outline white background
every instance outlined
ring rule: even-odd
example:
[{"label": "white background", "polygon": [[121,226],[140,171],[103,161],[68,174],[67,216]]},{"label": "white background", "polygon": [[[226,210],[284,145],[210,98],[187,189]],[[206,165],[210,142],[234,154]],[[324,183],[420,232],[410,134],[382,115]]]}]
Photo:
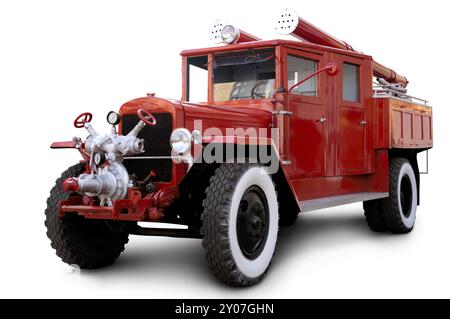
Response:
[{"label": "white background", "polygon": [[[106,1],[32,1],[0,1],[0,72],[1,142],[0,297],[89,297],[210,298],[279,298],[450,297],[450,228],[448,151],[450,114],[448,79],[449,73],[448,51],[449,9],[446,1],[270,1]],[[158,96],[177,98],[181,97],[180,50],[209,46],[208,27],[217,18],[223,18],[264,39],[277,38],[272,21],[281,7],[293,7],[303,17],[408,77],[411,83],[409,93],[429,99],[434,107],[435,148],[430,152],[431,174],[422,178],[422,200],[415,231],[406,237],[371,233],[365,224],[361,204],[304,214],[293,227],[281,231],[278,248],[271,270],[262,283],[249,289],[233,289],[218,283],[209,272],[199,240],[132,237],[126,251],[115,264],[108,268],[79,274],[61,262],[50,248],[43,223],[45,202],[54,181],[66,167],[78,161],[79,155],[74,150],[52,151],[48,148],[52,141],[70,139],[73,135],[86,136],[85,132],[72,127],[74,117],[85,110],[94,113],[94,126],[106,131],[105,114],[111,109],[116,110],[127,100],[155,91]]]}]

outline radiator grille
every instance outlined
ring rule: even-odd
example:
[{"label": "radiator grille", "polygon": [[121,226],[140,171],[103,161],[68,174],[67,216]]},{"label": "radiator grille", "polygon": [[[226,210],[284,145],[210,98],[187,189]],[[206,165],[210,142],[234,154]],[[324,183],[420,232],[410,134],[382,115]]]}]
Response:
[{"label": "radiator grille", "polygon": [[[156,156],[171,156],[170,137],[172,130],[172,115],[168,113],[157,113],[153,115],[158,123],[154,126],[145,126],[139,134],[138,137],[143,138],[145,142],[145,152],[136,156],[137,157]],[[136,175],[139,181],[145,179],[149,174],[151,170],[155,171],[157,174],[152,180],[156,182],[169,182],[172,178],[172,167],[173,163],[171,159],[129,159],[124,161],[124,164],[130,175]],[[125,135],[131,131],[139,121],[138,115],[124,115],[122,122],[122,133]]]}]

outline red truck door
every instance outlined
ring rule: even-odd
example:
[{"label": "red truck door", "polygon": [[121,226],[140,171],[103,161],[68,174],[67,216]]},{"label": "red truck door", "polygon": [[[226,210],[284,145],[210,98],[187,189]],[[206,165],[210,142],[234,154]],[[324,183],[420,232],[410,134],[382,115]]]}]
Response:
[{"label": "red truck door", "polygon": [[372,77],[366,75],[371,71],[364,59],[345,56],[338,56],[337,60],[340,71],[337,76],[337,159],[337,175],[345,175],[364,174],[368,172],[368,150],[369,128],[373,124],[368,121],[368,108],[370,100],[371,85]]},{"label": "red truck door", "polygon": [[[326,175],[327,140],[328,126],[328,111],[325,103],[326,97],[324,74],[320,74],[318,77],[314,77],[292,91],[290,98],[290,110],[292,113],[290,121],[290,153],[291,165],[287,168],[291,179],[296,179],[314,177],[322,177]],[[288,89],[325,65],[324,57],[322,54],[286,48],[284,56],[284,64],[285,84]]]}]

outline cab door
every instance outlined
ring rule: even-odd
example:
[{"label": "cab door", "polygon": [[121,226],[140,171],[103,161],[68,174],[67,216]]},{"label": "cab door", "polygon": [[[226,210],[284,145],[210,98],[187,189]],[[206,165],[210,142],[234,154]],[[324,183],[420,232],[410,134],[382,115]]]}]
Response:
[{"label": "cab door", "polygon": [[340,56],[337,58],[340,71],[337,77],[337,144],[337,176],[363,174],[367,173],[369,127],[372,123],[368,122],[368,106],[370,98],[370,92],[362,84],[371,83],[370,66],[361,58],[345,56]]},{"label": "cab door", "polygon": [[[288,168],[289,174],[291,179],[296,179],[320,177],[326,176],[327,143],[328,125],[328,110],[325,103],[326,99],[325,82],[326,75],[321,74],[312,78],[292,91],[289,99],[290,103],[289,109],[292,113],[290,120],[290,156],[291,164]],[[325,60],[323,54],[286,48],[284,55],[284,84],[287,90],[299,82],[325,65]]]}]

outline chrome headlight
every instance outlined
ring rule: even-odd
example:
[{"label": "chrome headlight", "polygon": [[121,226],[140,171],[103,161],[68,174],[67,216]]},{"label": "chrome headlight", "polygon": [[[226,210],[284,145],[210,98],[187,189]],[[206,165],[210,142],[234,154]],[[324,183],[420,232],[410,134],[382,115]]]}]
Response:
[{"label": "chrome headlight", "polygon": [[183,128],[178,128],[180,129],[175,129],[172,133],[170,137],[170,142],[173,153],[174,152],[180,155],[184,155],[190,152],[190,148],[191,150],[192,134],[187,129]]},{"label": "chrome headlight", "polygon": [[239,29],[231,25],[227,25],[222,29],[221,34],[221,38],[223,43],[228,44],[232,44],[236,42],[240,35]]}]

